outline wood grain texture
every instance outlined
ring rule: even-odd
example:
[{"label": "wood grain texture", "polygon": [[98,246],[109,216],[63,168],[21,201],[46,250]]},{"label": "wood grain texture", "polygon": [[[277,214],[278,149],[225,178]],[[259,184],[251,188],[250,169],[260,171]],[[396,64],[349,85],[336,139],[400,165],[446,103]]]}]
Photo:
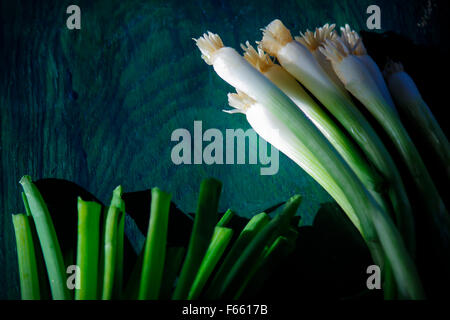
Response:
[{"label": "wood grain texture", "polygon": [[[365,29],[365,8],[374,1],[278,1],[249,1],[244,5],[239,1],[30,1],[2,1],[0,5],[0,173],[0,299],[19,297],[15,245],[10,213],[23,211],[18,182],[22,175],[29,174],[35,179],[53,177],[71,180],[87,189],[104,202],[108,201],[114,187],[121,183],[125,191],[135,191],[157,186],[172,193],[174,202],[184,211],[194,211],[200,180],[208,175],[223,180],[223,191],[220,206],[221,211],[231,206],[242,215],[249,215],[298,193],[304,195],[301,209],[304,223],[310,223],[321,202],[331,199],[315,182],[288,159],[280,154],[280,172],[273,176],[259,176],[259,165],[194,165],[176,166],[171,162],[170,151],[174,144],[169,139],[175,128],[188,128],[192,133],[194,120],[203,120],[203,129],[249,128],[244,116],[225,115],[221,110],[227,107],[226,94],[232,89],[215,75],[212,69],[203,62],[191,39],[209,30],[220,34],[226,44],[237,48],[241,42],[261,40],[260,29],[275,18],[281,18],[294,33],[329,22],[349,23],[357,30]],[[414,38],[417,42],[427,42],[430,34],[432,43],[439,43],[441,33],[431,25],[418,28],[417,23],[424,14],[423,1],[382,1],[382,31],[392,30]],[[72,32],[66,28],[66,7],[76,2],[82,9],[82,30]]]}]

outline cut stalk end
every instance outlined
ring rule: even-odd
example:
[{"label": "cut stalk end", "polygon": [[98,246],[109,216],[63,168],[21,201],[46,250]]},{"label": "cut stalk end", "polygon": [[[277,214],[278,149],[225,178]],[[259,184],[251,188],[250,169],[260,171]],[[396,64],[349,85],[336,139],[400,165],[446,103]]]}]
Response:
[{"label": "cut stalk end", "polygon": [[235,110],[231,110],[227,112],[231,113],[243,113],[245,114],[252,104],[256,103],[256,101],[244,93],[238,90],[235,90],[238,92],[234,93],[229,93],[228,96],[228,102],[231,107],[235,108]]},{"label": "cut stalk end", "polygon": [[319,49],[322,54],[328,59],[330,60],[332,64],[338,63],[342,61],[345,57],[347,57],[350,53],[347,47],[341,39],[336,39],[332,40],[326,40]]},{"label": "cut stalk end", "polygon": [[263,38],[260,42],[260,45],[263,50],[267,52],[272,56],[276,56],[279,50],[289,42],[293,41],[293,39],[290,32],[279,19],[274,19],[263,31]]},{"label": "cut stalk end", "polygon": [[248,41],[245,43],[245,47],[242,43],[241,47],[244,51],[244,58],[254,67],[259,71],[263,73],[269,69],[270,67],[274,65],[274,63],[272,60],[261,48],[257,48],[257,51]]},{"label": "cut stalk end", "polygon": [[208,33],[204,33],[203,36],[197,39],[193,39],[196,43],[197,46],[200,50],[202,54],[202,59],[209,65],[213,64],[214,53],[221,48],[224,47],[223,43],[219,35],[213,33],[208,30]]},{"label": "cut stalk end", "polygon": [[295,36],[295,40],[299,42],[308,48],[312,52],[316,50],[327,40],[331,40],[336,39],[337,35],[334,29],[336,24],[326,24],[322,27],[317,28],[314,32],[308,30],[304,33],[300,33],[300,36]]},{"label": "cut stalk end", "polygon": [[341,39],[351,53],[358,56],[366,55],[367,51],[359,35],[356,31],[352,30],[348,24],[346,24],[345,27],[340,27],[341,33]]},{"label": "cut stalk end", "polygon": [[22,186],[28,183],[31,183],[32,181],[31,177],[28,175],[24,175],[20,180],[19,182]]}]

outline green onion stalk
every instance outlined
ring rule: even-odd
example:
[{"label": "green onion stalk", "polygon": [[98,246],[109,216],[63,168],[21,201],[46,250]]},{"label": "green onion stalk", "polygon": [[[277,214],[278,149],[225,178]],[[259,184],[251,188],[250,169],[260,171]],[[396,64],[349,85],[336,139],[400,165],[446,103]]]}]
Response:
[{"label": "green onion stalk", "polygon": [[77,256],[77,266],[80,268],[76,275],[76,280],[80,287],[75,289],[75,300],[96,300],[98,297],[98,273],[99,253],[100,229],[101,205],[96,202],[84,201],[80,198],[78,198],[78,225]]},{"label": "green onion stalk", "polygon": [[34,251],[36,255],[36,261],[38,273],[40,290],[40,300],[47,300],[51,298],[51,296],[48,278],[47,272],[43,255],[42,251],[40,247],[39,239],[37,233],[35,223],[34,223],[28,201],[24,192],[21,192],[23,202],[28,220],[34,247]]},{"label": "green onion stalk", "polygon": [[63,257],[54,226],[48,209],[38,189],[31,180],[31,177],[26,175],[21,178],[20,183],[22,186],[34,221],[41,246],[48,275],[52,296],[54,300],[66,300],[71,298],[66,283],[66,275]]},{"label": "green onion stalk", "polygon": [[212,178],[202,180],[196,213],[193,227],[186,255],[175,290],[172,297],[175,300],[187,299],[192,285],[195,279],[197,272],[201,265],[202,261],[209,246],[217,221],[217,216],[219,199],[222,186],[221,182]]},{"label": "green onion stalk", "polygon": [[20,287],[22,300],[40,300],[40,288],[37,264],[33,241],[29,220],[31,218],[24,214],[14,214],[12,217],[15,233],[17,249],[20,283]]},{"label": "green onion stalk", "polygon": [[122,196],[122,187],[118,186],[113,192],[113,196],[106,215],[103,247],[103,284],[101,296],[102,300],[109,300],[113,298],[114,288],[117,287],[117,276],[116,274],[121,267],[117,264],[117,257],[120,255],[118,242],[120,242],[119,236],[121,233],[119,229],[120,225],[121,217],[124,214],[121,196]]},{"label": "green onion stalk", "polygon": [[209,299],[218,299],[223,282],[233,266],[239,258],[244,250],[260,230],[266,226],[270,222],[270,217],[264,211],[252,217],[243,229],[229,251],[216,273],[207,291],[206,296]]},{"label": "green onion stalk", "polygon": [[226,227],[229,223],[235,214],[234,210],[228,209],[223,215],[219,221],[216,226],[219,227]]},{"label": "green onion stalk", "polygon": [[243,93],[240,97],[245,97],[245,102],[237,106],[240,112],[245,113],[248,122],[259,135],[300,165],[315,163],[320,164],[330,181],[339,187],[348,200],[359,220],[367,243],[372,255],[376,261],[382,261],[385,254],[390,260],[398,287],[403,296],[413,299],[420,299],[424,297],[423,290],[418,277],[416,268],[409,254],[397,229],[389,216],[378,204],[362,184],[353,171],[322,134],[314,125],[285,94],[270,81],[255,69],[241,56],[234,49],[223,46],[220,36],[210,33],[195,41],[201,51],[203,59],[209,64],[213,66],[217,74],[228,83]]},{"label": "green onion stalk", "polygon": [[155,300],[159,298],[165,260],[166,252],[167,234],[170,204],[171,200],[171,195],[162,191],[158,188],[152,188],[151,212],[146,241],[144,249],[144,255],[141,274],[141,278],[138,298],[141,300]]}]

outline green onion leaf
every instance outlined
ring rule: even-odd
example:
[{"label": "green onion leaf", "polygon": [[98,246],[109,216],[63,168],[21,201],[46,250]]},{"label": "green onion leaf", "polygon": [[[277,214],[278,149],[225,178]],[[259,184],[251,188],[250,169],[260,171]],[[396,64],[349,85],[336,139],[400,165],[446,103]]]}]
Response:
[{"label": "green onion leaf", "polygon": [[254,266],[261,260],[259,260],[266,246],[270,245],[277,237],[288,230],[291,219],[295,214],[301,201],[301,196],[297,195],[290,198],[285,205],[282,212],[269,222],[255,237],[245,249],[230,271],[222,284],[219,296],[221,298],[229,299],[234,297],[238,292],[242,284],[245,282],[249,272],[252,272],[252,266]]},{"label": "green onion leaf", "polygon": [[200,295],[206,282],[213,271],[220,258],[221,258],[225,250],[231,239],[233,233],[233,229],[221,227],[216,227],[210,244],[208,250],[207,250],[197,274],[189,293],[188,300],[193,300],[197,299]]},{"label": "green onion leaf", "polygon": [[16,214],[12,216],[15,233],[16,241],[19,270],[21,294],[22,300],[40,300],[40,293],[39,280],[35,253],[32,235],[31,233],[29,221],[30,217],[24,214]]},{"label": "green onion leaf", "polygon": [[230,209],[228,209],[223,215],[219,221],[216,226],[219,227],[226,227],[227,225],[230,221],[234,215],[235,213]]},{"label": "green onion leaf", "polygon": [[47,270],[53,299],[58,300],[70,299],[70,295],[66,283],[66,276],[63,257],[51,217],[47,207],[38,189],[33,183],[30,176],[23,176],[20,182],[24,190],[29,207],[34,220],[41,246]]},{"label": "green onion leaf", "polygon": [[113,191],[113,195],[110,206],[108,210],[105,223],[104,242],[103,280],[102,300],[110,300],[113,295],[114,281],[116,278],[115,273],[118,271],[116,270],[117,254],[118,226],[123,213],[121,210],[121,201],[122,189],[120,185]]},{"label": "green onion leaf", "polygon": [[196,214],[185,260],[173,295],[173,299],[178,300],[187,298],[190,289],[210,242],[217,220],[217,215],[219,199],[222,186],[221,182],[212,178],[202,180]]},{"label": "green onion leaf", "polygon": [[247,246],[253,239],[259,231],[265,227],[270,221],[270,217],[264,212],[262,212],[252,217],[250,220],[241,232],[223,261],[215,275],[207,292],[206,297],[209,299],[217,299],[219,294],[220,287],[228,274],[230,270]]},{"label": "green onion leaf", "polygon": [[113,297],[118,299],[121,298],[123,287],[123,269],[124,261],[123,263],[124,255],[124,242],[125,210],[125,202],[121,199],[117,206],[121,209],[121,213],[118,224],[117,237],[117,241],[116,264],[116,268],[114,284],[113,293]]},{"label": "green onion leaf", "polygon": [[98,270],[99,254],[100,227],[101,205],[96,202],[92,202],[84,201],[80,198],[78,198],[78,231],[77,254],[77,265],[79,269],[76,280],[80,288],[75,290],[75,300],[93,300],[97,299]]}]

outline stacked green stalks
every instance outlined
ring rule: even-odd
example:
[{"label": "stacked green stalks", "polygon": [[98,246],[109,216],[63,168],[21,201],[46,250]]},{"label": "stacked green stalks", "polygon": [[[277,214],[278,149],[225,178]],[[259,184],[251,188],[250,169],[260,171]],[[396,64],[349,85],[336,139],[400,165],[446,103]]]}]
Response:
[{"label": "stacked green stalks", "polygon": [[[24,176],[21,181],[24,191],[23,198],[27,214],[12,215],[16,236],[22,299],[41,299],[47,295],[43,291],[49,281],[53,299],[98,300],[125,299],[153,300],[158,299],[239,298],[259,272],[270,273],[282,256],[287,256],[297,233],[293,218],[301,200],[300,196],[293,196],[286,204],[281,213],[272,219],[265,213],[255,215],[241,231],[228,226],[235,213],[229,209],[219,220],[218,207],[222,185],[220,181],[210,178],[201,183],[197,209],[190,239],[186,249],[182,247],[168,247],[167,240],[171,195],[157,188],[153,188],[150,215],[146,240],[127,284],[123,286],[124,228],[125,207],[120,186],[115,189],[109,206],[103,209],[100,203],[78,199],[77,253],[75,269],[65,264],[49,211],[39,191],[29,176]],[[46,269],[38,267],[45,262],[48,280],[42,272]],[[238,231],[240,236],[232,243],[233,233]],[[74,278],[66,270],[76,270]]]}]

